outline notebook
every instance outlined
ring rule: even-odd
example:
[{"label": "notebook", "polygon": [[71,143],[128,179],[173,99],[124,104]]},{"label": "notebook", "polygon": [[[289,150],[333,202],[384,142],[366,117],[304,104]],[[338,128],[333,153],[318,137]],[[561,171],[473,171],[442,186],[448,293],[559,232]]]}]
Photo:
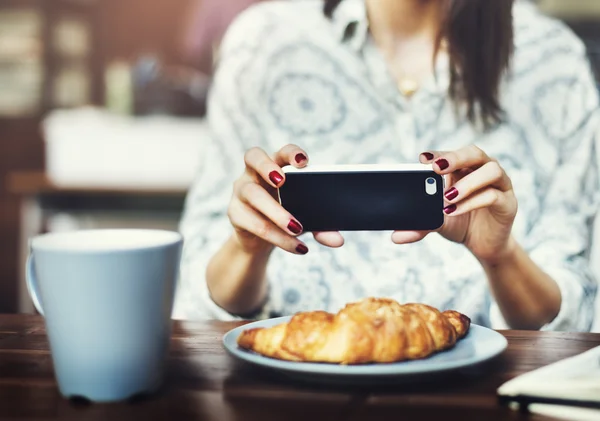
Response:
[{"label": "notebook", "polygon": [[500,402],[520,411],[526,411],[574,421],[600,420],[600,346],[575,356],[565,359],[519,376],[503,384],[497,391]]}]

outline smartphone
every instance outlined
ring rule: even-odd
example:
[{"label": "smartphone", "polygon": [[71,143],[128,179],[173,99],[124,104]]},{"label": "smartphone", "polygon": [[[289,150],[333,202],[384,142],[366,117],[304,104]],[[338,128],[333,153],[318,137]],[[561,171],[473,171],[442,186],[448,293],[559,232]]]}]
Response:
[{"label": "smartphone", "polygon": [[444,222],[444,178],[433,171],[430,166],[421,164],[393,165],[357,165],[311,166],[301,169],[289,166],[283,168],[287,180],[278,190],[280,204],[300,222],[306,232],[325,231],[434,230],[440,228]]}]

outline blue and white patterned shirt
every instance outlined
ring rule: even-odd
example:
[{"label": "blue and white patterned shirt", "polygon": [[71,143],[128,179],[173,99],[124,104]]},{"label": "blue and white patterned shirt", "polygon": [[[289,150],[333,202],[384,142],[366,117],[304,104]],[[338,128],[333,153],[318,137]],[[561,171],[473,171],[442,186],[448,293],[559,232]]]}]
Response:
[{"label": "blue and white patterned shirt", "polygon": [[[519,206],[513,234],[533,260],[559,284],[563,304],[556,319],[542,329],[567,330],[590,330],[597,285],[589,269],[587,253],[590,246],[591,221],[596,212],[598,177],[594,156],[594,137],[598,130],[598,96],[583,44],[564,24],[539,14],[533,6],[518,1],[514,7],[515,51],[511,73],[503,80],[501,102],[506,112],[506,120],[485,134],[455,114],[448,96],[448,60],[442,54],[437,61],[435,73],[409,101],[401,95],[369,33],[363,0],[343,0],[331,21],[322,15],[322,0],[294,2],[267,2],[250,8],[237,18],[225,37],[209,103],[210,139],[203,139],[203,155],[197,178],[189,193],[180,228],[185,240],[180,279],[173,317],[180,319],[238,319],[212,302],[204,279],[207,263],[233,232],[226,213],[234,181],[244,170],[244,151],[256,145],[271,153],[292,142],[307,150],[312,164],[414,163],[423,150],[453,150],[474,143],[500,162],[512,179]],[[387,296],[402,302],[424,302],[441,309],[456,309],[470,316],[474,323],[495,328],[508,327],[491,295],[484,269],[465,247],[434,234],[412,245],[393,245],[389,232],[349,232],[343,248],[331,249],[318,244],[309,233],[302,236],[311,250],[306,256],[294,255],[276,248],[268,263],[269,298],[258,318],[319,309],[335,312],[349,302],[368,296]]]}]

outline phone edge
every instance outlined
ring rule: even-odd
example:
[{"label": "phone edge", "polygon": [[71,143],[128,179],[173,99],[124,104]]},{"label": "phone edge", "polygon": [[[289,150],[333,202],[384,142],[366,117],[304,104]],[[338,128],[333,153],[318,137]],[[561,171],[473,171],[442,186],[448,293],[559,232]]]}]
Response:
[{"label": "phone edge", "polygon": [[308,166],[303,168],[299,168],[289,165],[283,167],[282,169],[285,174],[290,173],[295,173],[348,172],[378,172],[401,171],[432,171],[433,169],[431,165],[423,164],[354,164],[332,165],[320,165]]}]

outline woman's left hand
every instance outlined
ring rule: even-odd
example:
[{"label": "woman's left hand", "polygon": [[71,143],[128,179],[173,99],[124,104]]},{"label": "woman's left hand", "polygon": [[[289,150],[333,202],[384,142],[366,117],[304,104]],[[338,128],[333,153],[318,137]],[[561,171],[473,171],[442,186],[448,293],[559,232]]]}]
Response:
[{"label": "woman's left hand", "polygon": [[[511,231],[518,207],[511,181],[503,169],[495,159],[491,158],[478,147],[472,145],[453,152],[426,152],[420,155],[420,161],[425,164],[431,164],[435,172],[446,177],[445,204],[444,212],[446,213],[445,223],[437,232],[449,240],[463,244],[482,262],[492,264],[511,252],[514,247],[511,235]],[[393,243],[404,244],[419,241],[430,232],[397,231],[392,234]]]}]

